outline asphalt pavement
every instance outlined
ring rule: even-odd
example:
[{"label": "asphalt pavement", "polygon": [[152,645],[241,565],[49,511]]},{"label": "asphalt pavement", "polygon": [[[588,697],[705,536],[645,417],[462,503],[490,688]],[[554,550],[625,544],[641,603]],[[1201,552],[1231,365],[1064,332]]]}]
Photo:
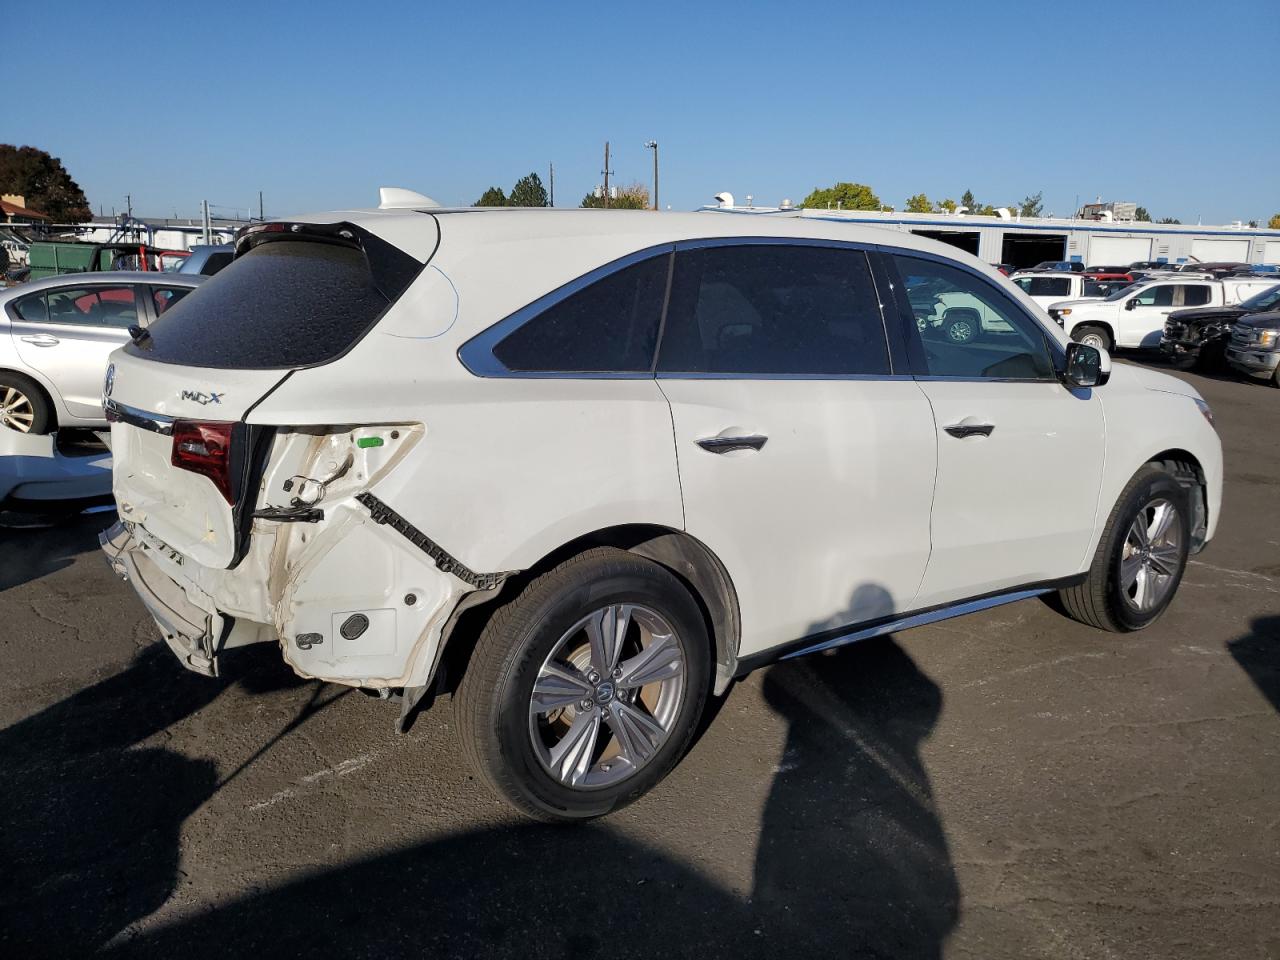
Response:
[{"label": "asphalt pavement", "polygon": [[1117,637],[1070,622],[1036,599],[762,670],[734,688],[688,757],[653,794],[601,822],[570,828],[526,824],[488,795],[460,761],[449,700],[437,702],[403,736],[393,733],[397,707],[342,687],[298,680],[265,645],[240,652],[220,681],[185,673],[161,643],[132,590],[110,574],[95,545],[102,515],[48,529],[0,532],[0,956],[216,956],[667,957],[1245,958],[1280,957],[1280,392],[1258,384],[1185,374],[1214,406],[1228,459],[1225,503],[1216,541],[1192,563],[1168,615],[1144,633]]}]

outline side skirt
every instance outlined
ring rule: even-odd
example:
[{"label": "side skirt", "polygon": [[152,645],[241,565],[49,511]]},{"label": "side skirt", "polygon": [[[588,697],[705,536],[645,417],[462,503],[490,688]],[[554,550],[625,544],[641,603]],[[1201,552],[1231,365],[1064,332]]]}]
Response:
[{"label": "side skirt", "polygon": [[739,660],[734,678],[740,679],[756,669],[774,662],[791,659],[881,636],[957,617],[1053,592],[1082,582],[1085,574],[1073,577],[1027,585],[1011,591],[997,593],[859,624],[852,624],[817,633]]}]

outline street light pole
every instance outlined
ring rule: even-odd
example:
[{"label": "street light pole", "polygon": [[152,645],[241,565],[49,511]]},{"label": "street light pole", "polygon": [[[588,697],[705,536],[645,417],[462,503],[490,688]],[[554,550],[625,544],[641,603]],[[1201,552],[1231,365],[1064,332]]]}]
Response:
[{"label": "street light pole", "polygon": [[645,147],[653,150],[653,209],[656,211],[660,209],[659,204],[659,192],[658,194],[659,183],[658,143],[654,140],[650,140],[645,142]]}]

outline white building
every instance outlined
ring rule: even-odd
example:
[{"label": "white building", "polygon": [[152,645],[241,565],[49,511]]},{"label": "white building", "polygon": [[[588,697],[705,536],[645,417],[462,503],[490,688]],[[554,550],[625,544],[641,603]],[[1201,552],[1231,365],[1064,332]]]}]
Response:
[{"label": "white building", "polygon": [[1229,261],[1280,265],[1280,231],[1241,225],[1213,226],[1100,221],[1089,219],[1001,217],[936,213],[925,214],[735,206],[730,202],[713,209],[734,213],[815,218],[883,226],[938,239],[965,250],[990,263],[1005,263],[1021,269],[1046,260],[1069,260],[1091,265],[1124,265],[1145,259],[1171,263]]}]

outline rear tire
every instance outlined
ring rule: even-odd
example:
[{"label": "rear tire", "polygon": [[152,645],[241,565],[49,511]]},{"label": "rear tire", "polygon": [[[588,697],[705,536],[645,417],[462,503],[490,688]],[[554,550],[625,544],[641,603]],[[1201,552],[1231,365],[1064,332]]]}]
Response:
[{"label": "rear tire", "polygon": [[51,406],[42,388],[34,381],[24,375],[0,370],[0,428],[6,428],[33,435],[42,435],[52,431],[55,425],[55,420]]},{"label": "rear tire", "polygon": [[[494,613],[482,631],[460,685],[457,718],[462,751],[477,774],[492,792],[532,819],[576,822],[606,814],[641,796],[665,777],[688,748],[706,703],[711,673],[710,642],[701,612],[687,589],[666,568],[617,548],[594,548],[570,559],[526,584],[517,595]],[[620,638],[610,649],[608,637]]]},{"label": "rear tire", "polygon": [[1113,343],[1111,337],[1104,328],[1087,324],[1073,329],[1071,337],[1074,341],[1111,352],[1113,348]]},{"label": "rear tire", "polygon": [[1085,581],[1058,593],[1064,611],[1074,620],[1105,630],[1124,633],[1142,629],[1154,622],[1168,606],[1177,591],[1187,561],[1191,539],[1191,507],[1186,489],[1161,464],[1147,463],[1127,483],[1109,517]]}]

